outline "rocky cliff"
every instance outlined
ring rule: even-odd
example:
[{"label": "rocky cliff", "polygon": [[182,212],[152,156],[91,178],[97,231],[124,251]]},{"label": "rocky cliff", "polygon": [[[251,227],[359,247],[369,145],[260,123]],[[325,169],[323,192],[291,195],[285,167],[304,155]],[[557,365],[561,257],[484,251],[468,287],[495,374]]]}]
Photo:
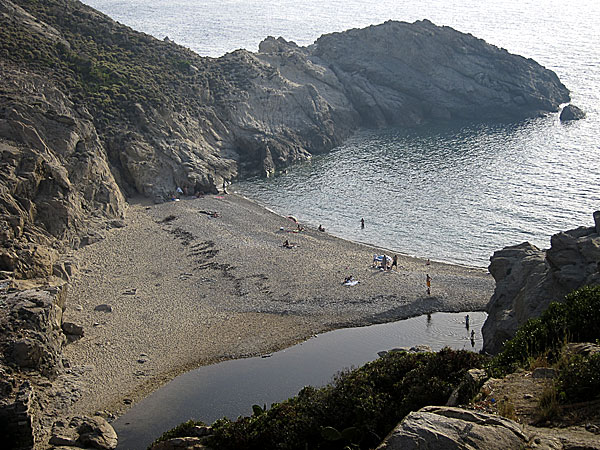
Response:
[{"label": "rocky cliff", "polygon": [[583,286],[600,284],[600,211],[594,213],[594,227],[582,227],[553,235],[549,250],[541,250],[527,242],[519,245],[507,247],[493,254],[489,270],[496,282],[495,291],[487,306],[488,317],[482,329],[484,341],[483,350],[491,354],[497,353],[502,349],[504,342],[513,337],[519,327],[532,318],[539,317],[552,301],[563,301],[566,294]]},{"label": "rocky cliff", "polygon": [[267,38],[255,54],[241,49],[219,58],[203,58],[186,49],[134,31],[74,0],[0,0],[0,138],[2,178],[0,182],[0,228],[5,249],[0,256],[0,269],[20,277],[52,275],[61,246],[85,243],[90,224],[118,219],[124,212],[126,196],[140,194],[160,201],[170,198],[179,186],[187,193],[216,192],[226,181],[247,173],[269,174],[282,167],[338,145],[358,126],[415,125],[434,119],[475,119],[520,118],[558,109],[558,105],[569,100],[569,94],[555,74],[531,60],[514,55],[466,34],[422,20],[413,24],[394,22],[323,36],[308,48],[281,39]]}]

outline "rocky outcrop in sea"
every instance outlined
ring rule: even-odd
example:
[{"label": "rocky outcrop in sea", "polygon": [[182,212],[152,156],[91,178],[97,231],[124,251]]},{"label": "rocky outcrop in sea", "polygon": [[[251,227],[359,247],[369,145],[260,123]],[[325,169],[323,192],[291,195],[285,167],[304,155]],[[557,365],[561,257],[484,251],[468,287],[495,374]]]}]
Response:
[{"label": "rocky outcrop in sea", "polygon": [[558,233],[552,236],[550,249],[542,250],[527,242],[518,245],[506,247],[492,255],[489,270],[496,282],[495,291],[487,306],[488,317],[482,329],[484,342],[482,350],[494,355],[502,349],[504,342],[513,337],[519,327],[532,318],[539,317],[552,301],[563,301],[566,294],[583,286],[600,284],[600,211],[593,213],[594,227],[580,227],[576,229]]},{"label": "rocky outcrop in sea", "polygon": [[566,105],[563,109],[560,114],[560,119],[562,122],[569,121],[574,121],[582,119],[586,116],[585,112],[578,107],[570,104],[571,105]]}]

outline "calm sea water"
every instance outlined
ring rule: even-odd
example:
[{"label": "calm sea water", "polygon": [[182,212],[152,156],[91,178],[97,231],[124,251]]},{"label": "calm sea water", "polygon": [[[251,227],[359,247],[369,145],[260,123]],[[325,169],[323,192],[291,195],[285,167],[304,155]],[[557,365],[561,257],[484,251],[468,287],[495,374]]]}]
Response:
[{"label": "calm sea water", "polygon": [[[311,44],[320,34],[383,22],[389,19],[412,21],[424,18],[467,32],[514,53],[530,57],[556,72],[572,93],[573,103],[587,111],[586,120],[562,125],[556,115],[517,123],[494,124],[468,123],[412,129],[361,130],[344,145],[329,154],[290,168],[289,173],[270,179],[257,179],[237,184],[234,189],[282,214],[292,214],[313,225],[321,224],[333,234],[411,254],[484,267],[495,250],[527,240],[543,248],[549,247],[549,237],[558,231],[592,224],[591,212],[600,208],[600,145],[597,137],[600,129],[600,1],[565,2],[561,0],[501,0],[496,2],[427,0],[420,1],[288,0],[265,2],[249,0],[200,1],[190,0],[88,0],[84,1],[121,22],[162,39],[166,36],[204,55],[217,56],[241,47],[254,51],[267,35],[282,36],[301,45]],[[357,224],[363,216],[367,225],[363,231]]]}]

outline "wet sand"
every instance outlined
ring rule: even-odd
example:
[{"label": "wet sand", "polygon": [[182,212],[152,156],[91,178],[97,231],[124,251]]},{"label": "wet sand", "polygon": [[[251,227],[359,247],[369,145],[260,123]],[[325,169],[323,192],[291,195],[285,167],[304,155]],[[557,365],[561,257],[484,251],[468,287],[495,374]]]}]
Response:
[{"label": "wet sand", "polygon": [[[456,312],[483,309],[493,292],[494,280],[485,270],[436,262],[426,265],[425,260],[399,255],[398,270],[384,271],[372,267],[372,255],[383,250],[347,241],[311,228],[295,234],[296,224],[287,218],[281,217],[240,196],[228,195],[203,197],[156,205],[133,204],[128,210],[125,227],[107,230],[103,240],[73,253],[78,269],[71,286],[64,320],[84,325],[86,336],[64,348],[71,367],[65,378],[76,385],[79,399],[70,407],[71,413],[86,414],[102,411],[118,414],[175,376],[192,368],[222,360],[270,353],[330,329],[390,321],[434,311]],[[349,274],[360,282],[352,287],[341,284]],[[94,311],[99,304],[110,304],[112,312]],[[426,276],[429,272],[432,278],[431,295],[427,295]],[[286,239],[294,248],[282,247]]]}]

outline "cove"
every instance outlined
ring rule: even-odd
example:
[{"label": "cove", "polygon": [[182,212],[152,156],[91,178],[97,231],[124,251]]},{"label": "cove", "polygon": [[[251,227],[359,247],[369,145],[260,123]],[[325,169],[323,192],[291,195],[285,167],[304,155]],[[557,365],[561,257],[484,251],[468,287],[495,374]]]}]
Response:
[{"label": "cove", "polygon": [[[456,349],[464,349],[478,352],[482,346],[481,328],[487,316],[484,312],[433,313],[429,318],[425,315],[390,323],[354,328],[339,329],[316,336],[304,342],[265,357],[257,357],[227,361],[193,370],[179,376],[137,404],[112,424],[119,436],[118,449],[143,450],[165,431],[189,419],[200,420],[209,424],[222,417],[236,418],[241,415],[252,415],[252,404],[268,405],[284,400],[296,394],[306,385],[322,386],[328,383],[337,372],[348,368],[357,367],[377,358],[378,352],[398,347],[409,347],[417,345],[429,345],[435,352],[447,346]],[[465,326],[465,314],[470,316],[470,329]],[[475,339],[473,343],[470,339],[471,330],[475,331]]]}]

